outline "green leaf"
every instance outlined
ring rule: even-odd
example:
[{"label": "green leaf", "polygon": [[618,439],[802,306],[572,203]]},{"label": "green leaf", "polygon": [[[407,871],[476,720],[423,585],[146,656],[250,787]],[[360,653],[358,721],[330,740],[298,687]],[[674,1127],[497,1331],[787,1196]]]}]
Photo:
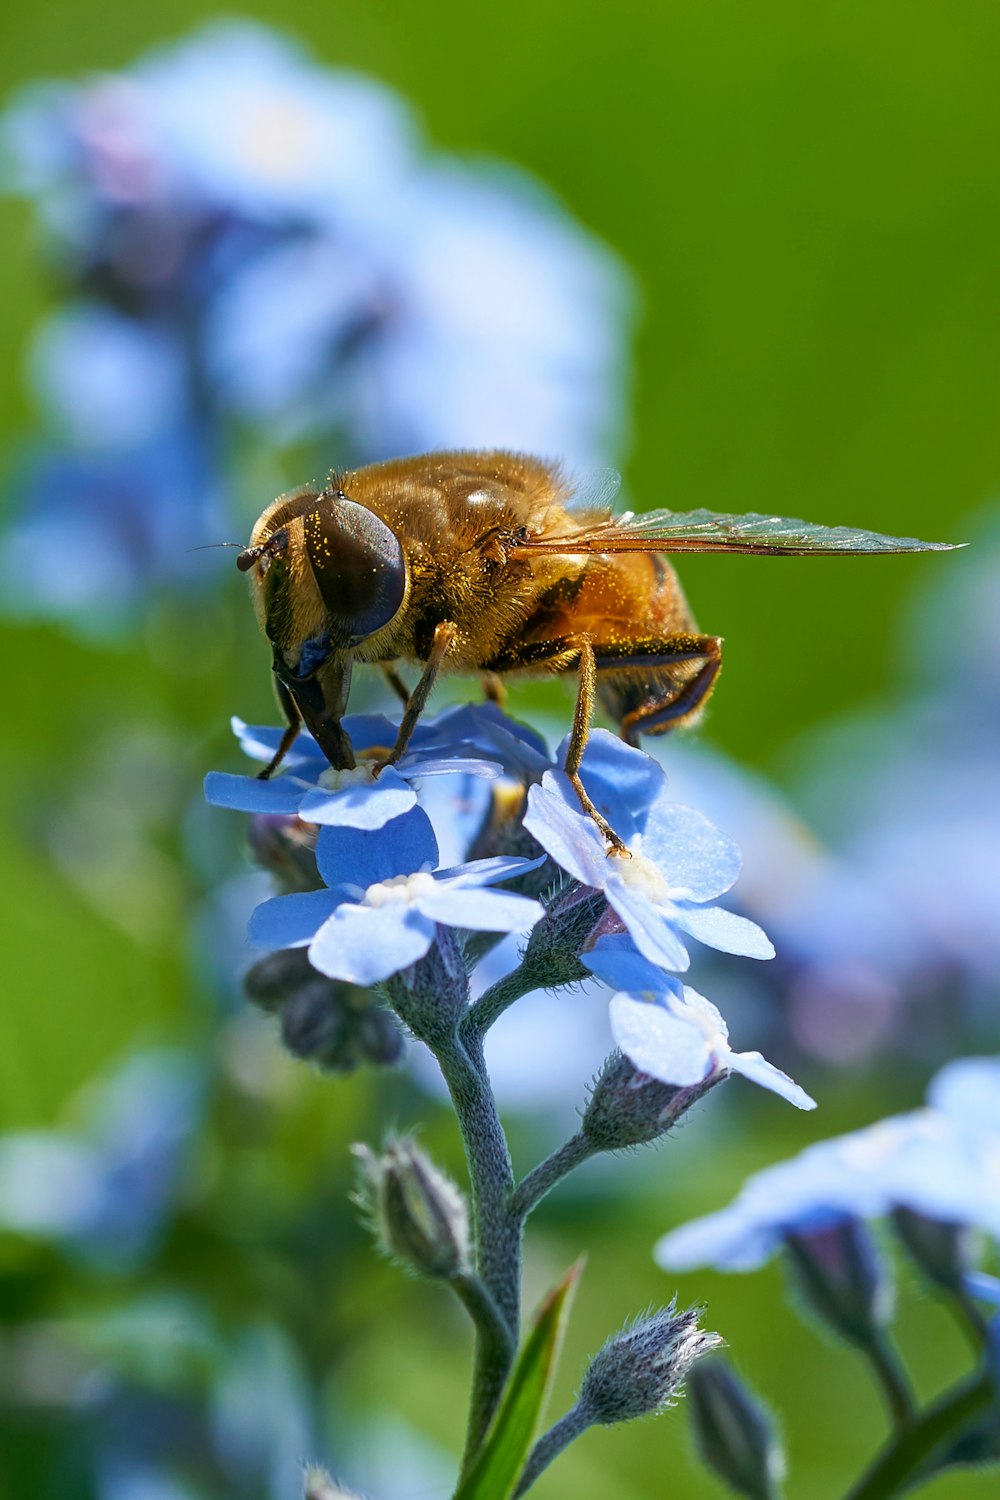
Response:
[{"label": "green leaf", "polygon": [[470,1471],[455,1493],[454,1500],[510,1500],[536,1436],[544,1403],[552,1377],[573,1294],[582,1270],[580,1261],[568,1273],[543,1304],[508,1382],[496,1418]]}]

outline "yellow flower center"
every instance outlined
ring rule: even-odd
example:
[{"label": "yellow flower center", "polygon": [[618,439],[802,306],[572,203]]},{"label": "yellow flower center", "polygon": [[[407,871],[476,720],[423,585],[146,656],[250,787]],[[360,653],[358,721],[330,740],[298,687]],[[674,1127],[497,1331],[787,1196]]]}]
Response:
[{"label": "yellow flower center", "polygon": [[375,908],[379,908],[390,905],[410,905],[421,896],[428,894],[433,890],[436,884],[431,874],[426,872],[418,872],[414,874],[393,877],[368,887],[362,904]]}]

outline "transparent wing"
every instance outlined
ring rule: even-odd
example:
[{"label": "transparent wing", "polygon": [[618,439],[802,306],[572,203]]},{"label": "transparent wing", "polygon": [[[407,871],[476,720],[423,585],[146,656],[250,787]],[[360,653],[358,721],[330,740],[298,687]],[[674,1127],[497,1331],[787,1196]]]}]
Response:
[{"label": "transparent wing", "polygon": [[702,510],[683,512],[661,510],[640,514],[626,513],[585,529],[530,538],[511,553],[514,558],[546,553],[583,554],[639,551],[686,552],[735,552],[781,555],[892,553],[949,550],[958,544],[927,542],[912,538],[895,537],[849,527],[831,527],[796,519],[755,514],[729,515]]},{"label": "transparent wing", "polygon": [[611,466],[589,470],[571,479],[571,494],[567,508],[572,512],[609,512],[621,489],[622,478],[619,472]]}]

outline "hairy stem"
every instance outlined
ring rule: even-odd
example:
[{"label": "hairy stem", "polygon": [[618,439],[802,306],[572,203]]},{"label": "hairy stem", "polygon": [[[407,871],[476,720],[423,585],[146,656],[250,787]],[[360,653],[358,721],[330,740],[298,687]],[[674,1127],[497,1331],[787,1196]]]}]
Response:
[{"label": "hairy stem", "polygon": [[912,1391],[901,1361],[887,1338],[879,1338],[862,1347],[881,1388],[893,1421],[897,1428],[903,1428],[912,1421],[916,1408]]},{"label": "hairy stem", "polygon": [[509,1326],[502,1316],[492,1296],[478,1276],[470,1274],[457,1279],[450,1283],[473,1320],[478,1339],[482,1344],[489,1363],[511,1362],[516,1351]]},{"label": "hairy stem", "polygon": [[576,1405],[545,1433],[532,1448],[514,1494],[514,1500],[525,1494],[551,1462],[591,1425],[591,1419],[580,1406]]},{"label": "hairy stem", "polygon": [[523,1222],[546,1194],[578,1165],[595,1153],[599,1149],[581,1132],[569,1139],[566,1143],[527,1174],[517,1186],[511,1200],[511,1212],[518,1221]]},{"label": "hairy stem", "polygon": [[992,1375],[988,1370],[966,1382],[926,1409],[889,1442],[866,1473],[848,1493],[847,1500],[886,1500],[903,1492],[919,1477],[936,1451],[950,1441],[956,1441],[976,1418],[984,1415],[997,1400]]},{"label": "hairy stem", "polygon": [[479,1040],[473,1037],[464,1044],[456,1039],[434,1049],[455,1108],[469,1165],[473,1230],[478,1276],[508,1334],[504,1341],[484,1336],[478,1321],[472,1394],[463,1469],[464,1473],[480,1445],[497,1406],[512,1363],[519,1332],[521,1235],[519,1222],[510,1214],[508,1204],[514,1182],[509,1150],[487,1074]]},{"label": "hairy stem", "polygon": [[522,965],[499,979],[471,1005],[461,1024],[461,1033],[465,1041],[470,1042],[480,1039],[508,1008],[516,1001],[538,986],[538,982],[529,967]]}]

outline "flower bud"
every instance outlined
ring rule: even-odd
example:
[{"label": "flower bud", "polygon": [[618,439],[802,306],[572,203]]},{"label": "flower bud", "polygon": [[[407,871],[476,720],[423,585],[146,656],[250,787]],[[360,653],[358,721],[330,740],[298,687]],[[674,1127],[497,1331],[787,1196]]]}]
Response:
[{"label": "flower bud", "polygon": [[333,1481],[329,1474],[322,1468],[310,1465],[304,1472],[304,1500],[361,1500],[353,1491],[349,1491]]},{"label": "flower bud", "polygon": [[723,1343],[718,1334],[701,1331],[697,1325],[703,1309],[695,1306],[677,1314],[675,1301],[653,1316],[639,1319],[608,1341],[594,1358],[583,1377],[577,1407],[590,1423],[609,1425],[665,1411],[696,1360]]},{"label": "flower bud", "polygon": [[595,1082],[582,1121],[582,1132],[597,1150],[611,1151],[651,1142],[668,1132],[683,1114],[725,1075],[718,1073],[693,1086],[677,1087],[665,1084],[640,1072],[624,1054],[616,1051],[609,1056]]},{"label": "flower bud", "polygon": [[282,894],[319,889],[323,883],[319,875],[315,857],[316,828],[301,821],[294,815],[254,814],[250,820],[248,834],[249,847],[255,860],[273,875]]},{"label": "flower bud", "polygon": [[784,1455],[769,1413],[721,1358],[712,1358],[698,1365],[690,1374],[687,1385],[688,1403],[697,1447],[702,1460],[735,1492],[752,1500],[772,1500],[784,1475]]},{"label": "flower bud", "polygon": [[972,1243],[973,1235],[969,1226],[955,1223],[946,1223],[905,1208],[896,1208],[891,1215],[893,1226],[899,1239],[915,1263],[931,1281],[953,1294],[963,1296],[966,1276],[973,1266]]},{"label": "flower bud", "polygon": [[785,1232],[785,1242],[797,1283],[809,1306],[826,1324],[850,1342],[866,1347],[878,1341],[892,1314],[892,1288],[884,1261],[864,1224],[854,1218],[846,1218],[825,1227],[811,1231]]},{"label": "flower bud", "polygon": [[269,954],[252,966],[244,977],[244,988],[248,998],[262,1009],[279,1016],[284,1044],[294,1056],[311,1061],[330,1072],[346,1074],[362,1065],[391,1066],[398,1062],[404,1049],[404,1040],[391,1014],[366,990],[342,981],[332,980],[312,968],[305,948],[291,948]]},{"label": "flower bud", "polygon": [[385,983],[384,988],[394,1010],[414,1035],[432,1046],[447,1042],[453,1037],[458,1023],[468,1006],[469,992],[465,960],[453,930],[439,925],[435,940],[426,954],[410,967],[392,976]]},{"label": "flower bud", "polygon": [[361,1174],[357,1200],[367,1215],[382,1251],[418,1275],[451,1281],[470,1273],[468,1212],[464,1197],[455,1184],[432,1163],[411,1139],[390,1139],[380,1157],[362,1145],[354,1148]]},{"label": "flower bud", "polygon": [[551,902],[543,919],[532,929],[523,957],[523,964],[530,973],[535,988],[552,987],[593,977],[590,971],[580,961],[579,956],[608,907],[604,894],[573,882]]}]

